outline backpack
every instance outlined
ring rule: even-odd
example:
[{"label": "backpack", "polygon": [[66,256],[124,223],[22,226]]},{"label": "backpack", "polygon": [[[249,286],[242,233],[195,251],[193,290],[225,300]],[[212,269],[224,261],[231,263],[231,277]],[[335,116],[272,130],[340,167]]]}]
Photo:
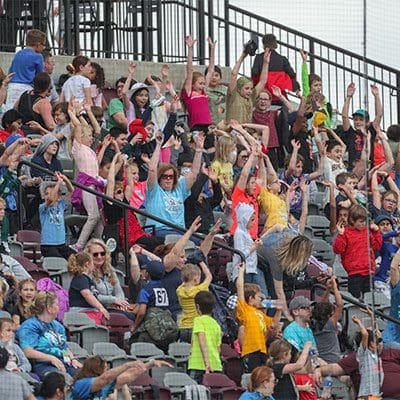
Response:
[{"label": "backpack", "polygon": [[69,296],[68,291],[58,284],[49,278],[43,278],[37,281],[37,289],[40,291],[46,291],[55,293],[58,299],[59,305],[59,311],[57,319],[62,322],[64,314],[69,311]]},{"label": "backpack", "polygon": [[144,329],[153,341],[157,344],[161,344],[165,345],[173,342],[177,340],[179,333],[179,329],[169,310],[156,307],[152,307],[147,310],[143,323]]}]

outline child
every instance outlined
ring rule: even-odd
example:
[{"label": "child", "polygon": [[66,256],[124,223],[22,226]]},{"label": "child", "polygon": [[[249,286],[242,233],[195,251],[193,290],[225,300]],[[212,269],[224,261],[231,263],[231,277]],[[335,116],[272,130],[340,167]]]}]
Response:
[{"label": "child", "polygon": [[29,362],[24,353],[18,345],[14,343],[14,337],[16,328],[12,319],[8,318],[0,318],[0,347],[4,347],[9,353],[9,358],[5,370],[12,372],[31,372],[31,366]]},{"label": "child", "polygon": [[[192,332],[194,318],[198,316],[194,300],[199,291],[207,291],[212,280],[212,275],[204,261],[199,263],[200,269],[197,265],[187,264],[181,273],[181,278],[183,282],[176,290],[177,296],[182,309],[182,316],[178,324],[180,331],[180,340],[190,343]],[[201,282],[201,272],[203,272],[205,276],[203,282]]]},{"label": "child", "polygon": [[184,39],[188,48],[188,56],[186,70],[186,76],[181,96],[189,115],[189,128],[192,130],[202,130],[206,133],[208,127],[212,122],[208,101],[208,97],[205,90],[209,85],[210,79],[214,72],[214,64],[215,44],[209,37],[208,40],[210,51],[210,64],[208,68],[207,75],[204,77],[202,73],[198,72],[193,72],[193,48],[196,42],[190,34]]},{"label": "child", "polygon": [[37,72],[44,72],[44,62],[42,53],[46,44],[46,34],[36,29],[32,29],[27,32],[25,46],[26,47],[16,53],[9,70],[9,73],[15,73],[11,81],[8,85],[7,96],[7,100],[4,109],[5,111],[13,108],[15,104],[24,92],[32,89],[33,80]]},{"label": "child", "polygon": [[[234,234],[234,248],[243,252],[246,258],[246,263],[245,282],[258,284],[265,295],[267,293],[266,286],[262,271],[257,269],[257,265],[258,261],[257,256],[257,249],[262,245],[262,241],[259,239],[253,240],[250,234],[250,232],[255,222],[255,213],[252,205],[243,203],[239,203],[236,208],[237,222],[237,228]],[[240,261],[240,257],[235,254],[233,258],[233,274],[232,278],[233,282],[237,279]]]},{"label": "child", "polygon": [[358,204],[356,200],[356,194],[355,187],[353,184],[354,180],[351,173],[343,172],[336,176],[336,186],[340,193],[335,197],[336,206],[337,208],[341,207],[342,208],[349,208],[353,204]]},{"label": "child", "polygon": [[64,83],[60,97],[60,103],[65,102],[70,102],[71,98],[73,97],[77,103],[82,103],[85,101],[86,104],[92,106],[93,104],[91,94],[91,83],[89,79],[90,74],[91,70],[90,67],[91,63],[88,57],[79,55],[73,59],[72,64],[68,64],[67,69],[70,72],[74,74]]},{"label": "child", "polygon": [[104,69],[98,63],[92,62],[90,66],[90,72],[88,76],[91,82],[91,95],[94,106],[100,107],[104,110],[108,109],[107,108],[107,103],[103,95],[102,90],[105,85],[105,78]]},{"label": "child", "polygon": [[65,184],[68,191],[68,196],[69,198],[74,189],[68,178],[60,173],[56,172],[55,175],[57,179],[57,183],[51,183],[44,189],[44,203],[39,205],[39,213],[42,230],[41,241],[41,252],[44,257],[62,257],[66,259],[74,252],[66,243],[64,216],[66,205],[65,201],[62,197],[61,186]]},{"label": "child", "polygon": [[291,363],[292,353],[292,346],[285,340],[279,339],[270,344],[268,353],[270,358],[267,364],[269,366],[273,369],[277,382],[274,389],[273,398],[276,400],[282,400],[297,399],[297,389],[292,379],[292,373],[300,373],[307,374],[306,364],[307,362],[309,352],[314,345],[310,342],[306,342],[300,355],[295,363]]},{"label": "child", "polygon": [[278,325],[281,315],[281,309],[277,308],[273,318],[269,317],[261,310],[260,310],[262,295],[260,286],[255,284],[244,284],[245,265],[239,264],[238,278],[236,283],[238,300],[237,307],[237,317],[239,321],[244,327],[244,334],[242,348],[242,357],[244,365],[244,369],[246,373],[250,373],[255,367],[266,364],[267,354],[266,342],[268,330],[272,325]]},{"label": "child", "polygon": [[220,357],[220,350],[222,333],[221,328],[217,322],[212,316],[213,310],[216,304],[215,296],[209,291],[200,291],[195,297],[195,303],[199,316],[194,318],[191,350],[188,365],[189,375],[200,385],[205,373],[216,372],[222,372],[222,365]]},{"label": "child", "polygon": [[348,280],[348,289],[351,294],[358,299],[362,298],[363,294],[371,290],[369,281],[370,269],[370,262],[373,275],[376,269],[374,252],[380,249],[382,245],[382,237],[376,224],[370,223],[370,242],[371,248],[369,253],[368,246],[368,239],[367,241],[368,230],[366,226],[367,216],[367,210],[363,207],[359,205],[353,205],[349,210],[348,220],[349,224],[346,228],[342,225],[337,225],[338,234],[333,244],[333,250],[336,254],[340,254],[342,265],[349,275]]},{"label": "child", "polygon": [[69,138],[71,134],[71,129],[70,118],[68,114],[68,102],[54,104],[53,110],[53,116],[56,123],[56,127],[52,133],[55,137],[59,140],[60,144],[58,155],[58,159],[66,159],[71,160],[71,156],[69,153],[67,143]]},{"label": "child", "polygon": [[0,132],[0,142],[4,145],[9,137],[14,134],[18,134],[24,136],[22,129],[21,131],[23,117],[21,113],[15,109],[10,109],[3,114],[1,124],[3,128]]},{"label": "child", "polygon": [[383,373],[381,361],[378,356],[378,345],[379,341],[377,342],[375,335],[372,330],[367,330],[361,321],[357,316],[353,315],[351,320],[358,325],[360,330],[356,336],[355,341],[358,346],[357,355],[356,355],[359,366],[360,376],[361,376],[359,392],[358,393],[358,397],[363,398],[369,398],[369,396],[377,396],[373,398],[380,399],[381,397],[381,385],[383,381]]},{"label": "child", "polygon": [[[225,120],[226,112],[226,107],[227,87],[222,84],[222,70],[218,66],[214,66],[214,71],[210,79],[208,87],[207,86],[206,91],[208,98],[208,102],[212,120],[212,125],[218,125],[221,121]],[[209,67],[205,71],[205,76],[207,77]]]},{"label": "child", "polygon": [[17,298],[16,303],[9,311],[15,324],[17,328],[26,320],[32,316],[31,310],[31,306],[34,298],[37,293],[36,282],[32,279],[25,279],[18,282],[17,293]]}]

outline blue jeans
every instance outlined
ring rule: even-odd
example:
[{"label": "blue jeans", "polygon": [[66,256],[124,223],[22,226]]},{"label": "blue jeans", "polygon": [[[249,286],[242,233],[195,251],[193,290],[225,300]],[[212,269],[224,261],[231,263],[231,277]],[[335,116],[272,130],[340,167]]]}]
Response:
[{"label": "blue jeans", "polygon": [[250,283],[257,284],[260,286],[261,290],[264,295],[268,296],[268,292],[265,280],[263,271],[258,268],[257,269],[257,273],[245,273],[244,278],[244,282],[246,283]]},{"label": "blue jeans", "polygon": [[[36,362],[34,365],[33,372],[37,374],[42,379],[49,372],[59,372],[59,370],[54,366],[50,363],[42,362]],[[73,377],[79,370],[68,364],[64,364],[67,373]]]}]

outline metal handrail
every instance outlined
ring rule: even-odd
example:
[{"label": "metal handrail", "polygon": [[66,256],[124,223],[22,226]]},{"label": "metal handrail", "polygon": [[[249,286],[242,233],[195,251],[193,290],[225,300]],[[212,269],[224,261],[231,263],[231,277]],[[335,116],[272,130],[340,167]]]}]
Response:
[{"label": "metal handrail", "polygon": [[[110,197],[102,193],[98,192],[71,179],[70,180],[72,185],[88,193],[95,195],[124,209],[124,222],[125,242],[124,244],[126,273],[128,277],[129,265],[128,261],[129,259],[129,253],[127,212],[130,211],[134,212],[182,232],[184,233],[188,230],[186,228],[172,223],[154,215],[148,213],[142,209],[138,209],[119,200]],[[54,172],[30,161],[25,160],[21,160],[18,165],[17,170],[18,177],[20,173],[23,164],[47,174],[51,176],[55,176]],[[219,241],[215,243],[220,247],[238,255],[241,259],[245,263],[245,256],[242,252]],[[23,229],[23,223],[21,206],[18,208],[19,218],[19,223],[20,229]],[[205,235],[196,232],[191,235],[199,239],[204,239]],[[22,204],[22,191],[21,185],[18,193],[19,199],[18,197],[19,204]]]}]

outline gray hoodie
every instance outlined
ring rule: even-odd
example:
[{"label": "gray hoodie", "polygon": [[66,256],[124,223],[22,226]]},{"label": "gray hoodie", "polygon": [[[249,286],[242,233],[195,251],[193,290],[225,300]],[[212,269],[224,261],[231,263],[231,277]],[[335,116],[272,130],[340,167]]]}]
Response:
[{"label": "gray hoodie", "polygon": [[[237,228],[234,235],[234,248],[235,248],[243,252],[246,258],[246,273],[257,273],[257,251],[250,252],[250,249],[254,243],[247,228],[247,225],[251,217],[254,213],[254,209],[252,205],[247,204],[243,203],[239,203],[236,208],[237,222]],[[233,260],[233,268],[232,275],[233,280],[234,282],[238,275],[238,265],[240,262],[240,257],[235,254]]]}]

